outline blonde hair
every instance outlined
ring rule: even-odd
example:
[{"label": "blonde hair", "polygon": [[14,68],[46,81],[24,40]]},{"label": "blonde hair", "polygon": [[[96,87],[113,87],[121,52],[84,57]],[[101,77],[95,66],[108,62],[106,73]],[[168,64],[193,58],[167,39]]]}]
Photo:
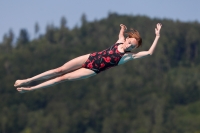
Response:
[{"label": "blonde hair", "polygon": [[132,27],[130,30],[131,31],[126,32],[125,34],[130,38],[134,38],[138,41],[138,45],[137,48],[141,46],[142,44],[142,37],[141,39],[140,35],[138,31],[133,29]]}]

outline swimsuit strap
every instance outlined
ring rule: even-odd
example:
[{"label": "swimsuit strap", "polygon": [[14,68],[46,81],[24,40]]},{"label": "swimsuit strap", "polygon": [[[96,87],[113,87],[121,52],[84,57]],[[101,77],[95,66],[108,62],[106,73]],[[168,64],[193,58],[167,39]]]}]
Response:
[{"label": "swimsuit strap", "polygon": [[122,43],[117,43],[116,42],[117,46],[121,44],[124,44]]}]

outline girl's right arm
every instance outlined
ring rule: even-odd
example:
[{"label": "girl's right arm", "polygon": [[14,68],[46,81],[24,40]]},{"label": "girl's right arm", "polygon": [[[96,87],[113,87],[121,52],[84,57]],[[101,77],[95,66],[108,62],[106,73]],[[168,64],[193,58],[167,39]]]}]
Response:
[{"label": "girl's right arm", "polygon": [[121,29],[120,30],[118,37],[118,41],[115,43],[123,43],[125,40],[124,33],[126,29],[127,31],[127,27],[123,24],[120,24]]}]

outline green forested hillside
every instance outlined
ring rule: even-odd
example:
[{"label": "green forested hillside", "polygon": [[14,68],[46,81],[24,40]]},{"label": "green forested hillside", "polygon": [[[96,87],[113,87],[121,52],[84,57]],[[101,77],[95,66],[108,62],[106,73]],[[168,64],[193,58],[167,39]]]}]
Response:
[{"label": "green forested hillside", "polygon": [[[13,35],[11,31],[4,36],[3,40],[0,45],[0,133],[200,133],[200,77],[199,73],[200,67],[199,58],[200,49],[198,46],[200,43],[200,23],[196,22],[183,22],[164,19],[152,19],[144,16],[119,15],[111,12],[106,18],[92,22],[88,22],[85,16],[81,17],[82,25],[71,29],[66,26],[66,22],[62,18],[61,26],[57,27],[51,25],[47,25],[45,34],[38,36],[31,41],[28,37],[28,33],[25,29],[21,30],[16,42],[13,43]],[[135,51],[147,50],[151,45],[155,36],[154,29],[158,22],[162,23],[161,37],[155,52],[152,56],[130,62],[103,72],[94,77],[78,81],[69,82],[65,82],[47,89],[33,91],[28,93],[21,94],[17,92],[13,85],[16,79],[24,79],[35,75],[47,70],[60,66],[70,59],[90,52],[102,50],[115,43],[118,38],[119,26],[122,23],[139,31],[143,39],[143,46]]]}]

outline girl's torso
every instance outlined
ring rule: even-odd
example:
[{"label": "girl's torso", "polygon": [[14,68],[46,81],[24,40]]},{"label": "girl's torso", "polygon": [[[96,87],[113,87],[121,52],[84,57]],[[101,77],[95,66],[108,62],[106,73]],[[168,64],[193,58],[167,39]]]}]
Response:
[{"label": "girl's torso", "polygon": [[88,59],[83,65],[84,68],[87,68],[92,70],[96,73],[98,73],[105,70],[118,65],[122,64],[126,62],[126,58],[125,53],[121,53],[118,49],[118,46],[122,43],[117,43],[113,45],[109,48],[99,52],[95,52],[91,53]]}]

